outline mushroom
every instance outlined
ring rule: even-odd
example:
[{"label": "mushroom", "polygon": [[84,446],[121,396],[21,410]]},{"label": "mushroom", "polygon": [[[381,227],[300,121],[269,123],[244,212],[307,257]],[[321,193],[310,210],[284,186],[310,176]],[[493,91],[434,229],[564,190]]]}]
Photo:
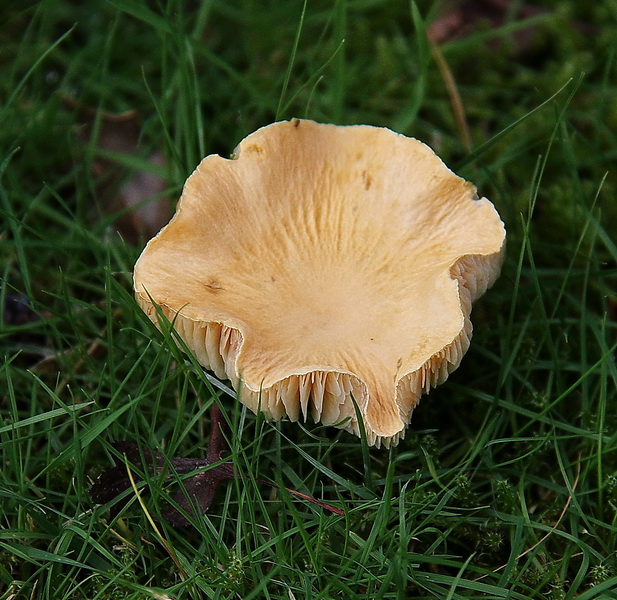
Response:
[{"label": "mushroom", "polygon": [[204,367],[231,381],[241,401],[254,412],[262,411],[270,418],[308,419],[361,434],[357,414],[361,415],[368,444],[389,446],[401,440],[422,394],[443,381],[457,368],[471,341],[471,304],[497,279],[503,259],[505,228],[490,200],[478,197],[475,186],[452,173],[427,145],[387,129],[363,125],[337,126],[296,119],[265,126],[244,139],[229,160],[213,154],[203,159],[186,183],[174,217],[148,244],[134,267],[136,301],[154,323],[158,323],[157,306]]}]

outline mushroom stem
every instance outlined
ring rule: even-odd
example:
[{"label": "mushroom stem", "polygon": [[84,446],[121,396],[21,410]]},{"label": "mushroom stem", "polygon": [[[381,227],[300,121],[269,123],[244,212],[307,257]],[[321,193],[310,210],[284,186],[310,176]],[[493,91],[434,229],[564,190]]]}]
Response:
[{"label": "mushroom stem", "polygon": [[220,461],[223,453],[229,449],[229,447],[223,433],[225,426],[225,420],[223,419],[221,410],[219,406],[216,402],[213,402],[210,411],[211,430],[207,452],[207,459],[209,463]]}]

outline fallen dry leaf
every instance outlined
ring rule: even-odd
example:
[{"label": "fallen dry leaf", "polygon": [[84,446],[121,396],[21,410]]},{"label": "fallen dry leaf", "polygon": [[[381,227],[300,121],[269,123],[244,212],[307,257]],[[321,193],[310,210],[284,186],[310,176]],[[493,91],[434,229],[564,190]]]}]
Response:
[{"label": "fallen dry leaf", "polygon": [[[170,465],[178,475],[184,475],[200,469],[206,469],[183,480],[183,486],[175,494],[172,500],[186,512],[191,515],[195,502],[202,513],[208,512],[218,488],[222,482],[236,477],[232,462],[222,462],[222,455],[229,449],[222,431],[224,422],[216,402],[211,409],[211,433],[208,446],[206,459],[175,458],[167,459],[160,453],[147,450],[143,454],[134,442],[117,442],[112,445],[124,456],[125,461],[116,461],[116,465],[100,474],[89,492],[94,503],[105,504],[132,486],[131,478],[126,470],[132,465],[145,467],[149,477],[158,475]],[[172,506],[162,514],[164,519],[173,526],[189,526],[189,522],[181,511]],[[317,505],[324,509],[342,516],[344,511],[295,490],[284,488],[291,494],[301,499]],[[124,503],[117,502],[112,508],[112,516],[116,515]],[[259,478],[259,482],[278,489],[278,485]],[[138,474],[132,471],[134,478]],[[170,474],[167,479],[172,479]]]},{"label": "fallen dry leaf", "polygon": [[130,157],[139,157],[141,153],[141,120],[138,111],[129,111],[122,113],[102,113],[92,108],[80,106],[69,97],[63,97],[65,104],[76,111],[79,128],[79,134],[84,143],[94,142],[99,153],[92,165],[92,172],[98,184],[98,195],[105,199],[113,191],[112,199],[106,207],[107,214],[122,213],[115,222],[118,231],[129,243],[136,243],[139,239],[152,237],[170,220],[172,213],[170,200],[166,192],[168,182],[163,175],[166,164],[162,151],[155,151],[145,158],[146,168],[133,172],[129,178],[122,182],[127,170],[109,156],[115,154]]},{"label": "fallen dry leaf", "polygon": [[[427,31],[428,36],[434,43],[441,43],[469,35],[482,22],[488,22],[493,27],[498,27],[504,24],[513,9],[513,3],[509,0],[468,0],[460,2],[450,2],[445,4],[442,15],[430,25]],[[517,50],[522,51],[528,48],[532,42],[535,31],[535,26],[530,26],[517,31],[512,36]],[[515,15],[518,20],[527,19],[548,12],[531,4],[517,4],[515,8]]]}]

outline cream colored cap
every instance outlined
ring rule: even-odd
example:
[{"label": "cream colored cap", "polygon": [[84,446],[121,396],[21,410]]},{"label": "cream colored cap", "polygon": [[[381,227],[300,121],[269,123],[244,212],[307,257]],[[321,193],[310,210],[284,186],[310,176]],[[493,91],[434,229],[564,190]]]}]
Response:
[{"label": "cream colored cap", "polygon": [[266,126],[242,140],[231,160],[215,155],[207,156],[187,180],[173,220],[147,245],[135,267],[134,286],[138,303],[156,323],[155,301],[203,366],[230,380],[243,403],[256,413],[259,409],[272,418],[312,419],[359,434],[352,396],[360,409],[369,444],[395,444],[403,435],[422,393],[441,382],[458,366],[471,341],[471,304],[495,281],[501,269],[506,229],[492,203],[477,196],[475,186],[452,173],[426,144],[382,128],[367,126],[333,126],[298,119]]}]

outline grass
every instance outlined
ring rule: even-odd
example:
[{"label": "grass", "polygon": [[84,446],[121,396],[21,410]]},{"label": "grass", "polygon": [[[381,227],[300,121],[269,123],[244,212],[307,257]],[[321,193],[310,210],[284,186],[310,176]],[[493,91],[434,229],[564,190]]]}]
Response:
[{"label": "grass", "polygon": [[[438,52],[427,42],[426,29],[442,15],[444,3],[365,0],[150,2],[47,2],[2,4],[0,45],[0,303],[4,307],[0,343],[0,599],[286,598],[591,599],[617,598],[617,182],[614,167],[617,150],[616,12],[613,3],[538,2],[550,11],[520,19],[516,1],[498,27],[481,21],[463,35],[441,41]],[[508,228],[508,252],[500,280],[474,308],[474,341],[459,370],[421,402],[405,440],[391,450],[364,449],[360,440],[328,427],[265,422],[218,389],[197,366],[153,329],[131,298],[131,270],[147,236],[118,225],[132,210],[117,202],[119,186],[145,170],[165,178],[162,197],[177,198],[186,177],[204,154],[228,155],[242,137],[272,120],[294,116],[341,124],[364,123],[386,126],[429,142],[452,168],[475,183],[496,205]],[[117,518],[88,498],[91,481],[112,462],[114,440],[130,440],[172,456],[204,458],[211,402],[220,402],[234,428],[230,453],[240,477],[220,490],[211,511],[187,528],[174,529],[159,519],[176,485],[152,476],[147,489],[137,480]],[[139,110],[139,150],[129,155],[99,143],[110,127],[107,115]],[[291,488],[345,509],[342,517],[297,499],[283,488]],[[30,308],[16,315],[14,295],[27,299]],[[154,150],[166,155],[163,168],[147,161]],[[262,485],[260,477],[279,483],[280,491]],[[128,124],[114,135],[126,143]]]}]

